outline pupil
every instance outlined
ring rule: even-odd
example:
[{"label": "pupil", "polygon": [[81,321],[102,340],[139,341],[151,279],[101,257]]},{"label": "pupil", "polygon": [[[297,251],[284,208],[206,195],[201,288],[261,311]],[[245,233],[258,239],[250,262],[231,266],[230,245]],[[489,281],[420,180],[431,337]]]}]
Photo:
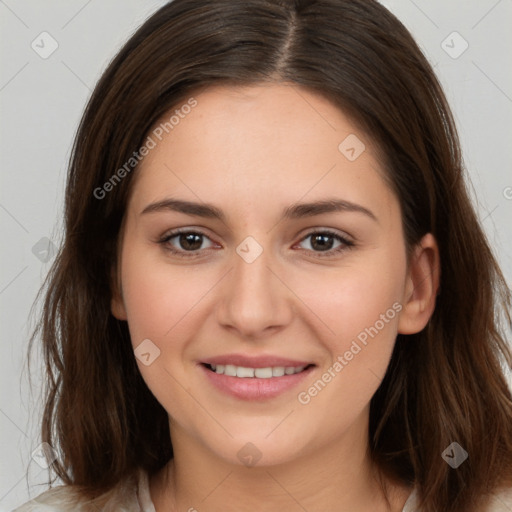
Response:
[{"label": "pupil", "polygon": [[[332,239],[331,235],[325,234],[321,234],[313,236],[312,246],[313,248],[318,248],[322,250],[328,250],[332,248]],[[331,243],[325,243],[326,239],[331,239]],[[320,242],[317,247],[315,247],[315,246],[320,239]]]},{"label": "pupil", "polygon": [[[192,250],[199,249],[201,245],[201,235],[196,234],[192,233],[187,233],[189,234],[184,234],[180,236],[180,243],[183,248],[187,250]],[[195,237],[195,242],[193,241]]]}]

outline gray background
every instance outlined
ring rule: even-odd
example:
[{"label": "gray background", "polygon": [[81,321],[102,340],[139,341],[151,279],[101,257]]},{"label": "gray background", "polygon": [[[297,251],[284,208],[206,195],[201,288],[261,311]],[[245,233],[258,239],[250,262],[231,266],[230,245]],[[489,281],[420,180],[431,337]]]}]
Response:
[{"label": "gray background", "polygon": [[[30,456],[39,444],[40,379],[35,358],[33,395],[29,390],[25,359],[29,334],[33,324],[29,319],[29,312],[37,291],[52,262],[53,250],[61,242],[62,204],[67,164],[74,134],[87,99],[108,62],[136,28],[156,9],[166,2],[159,0],[44,0],[0,0],[1,47],[0,92],[1,119],[0,124],[0,228],[2,243],[0,282],[1,345],[0,450],[0,512],[9,510],[44,491],[47,472]],[[512,129],[512,75],[509,57],[512,46],[512,0],[387,0],[383,1],[412,32],[437,72],[454,112],[479,214],[508,281],[512,282],[512,240],[510,222],[512,211]],[[41,58],[53,45],[59,46],[49,57]],[[27,487],[25,475],[27,468],[31,487]]]}]

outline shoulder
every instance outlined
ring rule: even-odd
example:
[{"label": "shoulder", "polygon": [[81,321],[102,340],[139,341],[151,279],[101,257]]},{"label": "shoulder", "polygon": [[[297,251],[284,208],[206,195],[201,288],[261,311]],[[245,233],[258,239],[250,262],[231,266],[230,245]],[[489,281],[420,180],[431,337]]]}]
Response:
[{"label": "shoulder", "polygon": [[512,487],[506,487],[508,488],[503,488],[492,493],[491,493],[489,501],[485,512],[510,512],[512,509]]},{"label": "shoulder", "polygon": [[67,512],[73,510],[80,512],[84,511],[83,504],[84,500],[78,492],[71,486],[64,486],[64,485],[48,489],[36,497],[17,508],[12,512]]},{"label": "shoulder", "polygon": [[144,495],[147,491],[147,474],[140,469],[136,474],[124,480],[107,492],[91,500],[84,497],[75,486],[63,485],[51,488],[12,511],[13,512],[94,512],[154,512],[154,508],[150,508],[152,504],[140,499],[141,491]]},{"label": "shoulder", "polygon": [[[512,487],[507,487],[505,488],[501,488],[489,494],[489,497],[483,512],[512,512]],[[421,512],[417,507],[418,500],[417,495],[417,489],[415,488],[406,502],[402,512]]]}]

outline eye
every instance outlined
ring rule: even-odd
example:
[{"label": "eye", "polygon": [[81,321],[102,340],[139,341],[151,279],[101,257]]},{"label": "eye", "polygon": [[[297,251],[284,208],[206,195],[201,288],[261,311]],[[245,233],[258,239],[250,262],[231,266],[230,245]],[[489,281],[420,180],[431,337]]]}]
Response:
[{"label": "eye", "polygon": [[[176,255],[186,257],[194,257],[199,255],[198,252],[206,247],[202,247],[204,239],[210,240],[205,234],[199,231],[189,230],[185,229],[175,230],[166,234],[166,235],[157,242],[164,245],[165,249]],[[174,239],[176,239],[174,243],[170,242]]]},{"label": "eye", "polygon": [[[319,257],[328,257],[348,249],[354,246],[354,243],[338,233],[327,230],[310,232],[306,237],[302,239],[301,243],[310,239],[309,246],[311,247],[306,249],[316,253]],[[340,242],[337,247],[333,248],[335,241]]]}]

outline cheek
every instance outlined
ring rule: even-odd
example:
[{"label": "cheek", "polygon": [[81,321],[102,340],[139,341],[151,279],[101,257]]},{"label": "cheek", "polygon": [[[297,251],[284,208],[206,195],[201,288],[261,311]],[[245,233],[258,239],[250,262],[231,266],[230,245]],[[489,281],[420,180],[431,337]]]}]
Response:
[{"label": "cheek", "polygon": [[378,387],[386,371],[396,338],[399,314],[403,307],[400,302],[405,278],[405,260],[398,253],[376,253],[371,257],[337,271],[329,276],[317,277],[315,292],[310,292],[308,302],[334,333],[324,330],[324,335],[320,339],[330,357],[323,368],[325,372],[314,382],[306,383],[298,400],[314,415],[329,410],[330,424],[336,425],[340,422],[349,422],[359,414],[368,403]]},{"label": "cheek", "polygon": [[156,261],[147,257],[150,251],[142,249],[138,251],[132,251],[123,260],[122,280],[123,284],[123,295],[133,342],[135,344],[141,339],[148,338],[162,341],[172,331],[179,329],[180,323],[208,291],[211,286],[203,273],[201,274],[185,267],[167,264],[160,258]]},{"label": "cheek", "polygon": [[164,405],[167,411],[181,411],[177,418],[190,417],[196,411],[194,404],[183,384],[189,382],[190,377],[187,373],[190,369],[182,366],[179,362],[193,331],[189,320],[199,302],[211,286],[203,273],[202,277],[183,266],[170,266],[160,257],[158,262],[146,247],[138,247],[134,244],[123,256],[122,271],[123,293],[132,345],[137,355],[137,347],[145,340],[150,340],[149,349],[151,360],[147,365],[137,358],[137,364],[142,377],[148,387],[159,402]]},{"label": "cheek", "polygon": [[404,283],[404,274],[405,263],[398,255],[387,257],[376,253],[370,257],[362,258],[336,269],[332,268],[321,270],[308,276],[304,272],[300,278],[298,274],[292,285],[295,292],[321,322],[325,327],[318,331],[324,343],[329,345],[330,352],[343,351],[349,342],[377,322],[381,328],[381,315],[385,315],[386,332],[389,331],[388,326],[396,324],[398,315],[393,305],[401,300]]},{"label": "cheek", "polygon": [[402,306],[401,302],[405,276],[405,258],[390,250],[376,250],[362,257],[347,260],[347,264],[330,272],[318,272],[313,279],[305,280],[298,294],[310,308],[323,321],[317,335],[328,356],[324,369],[329,369],[338,360],[337,366],[325,378],[329,390],[323,391],[322,382],[317,386],[323,397],[316,402],[327,406],[331,399],[335,403],[353,404],[357,408],[354,402],[367,403],[375,391],[384,375],[396,340],[398,320]]}]

